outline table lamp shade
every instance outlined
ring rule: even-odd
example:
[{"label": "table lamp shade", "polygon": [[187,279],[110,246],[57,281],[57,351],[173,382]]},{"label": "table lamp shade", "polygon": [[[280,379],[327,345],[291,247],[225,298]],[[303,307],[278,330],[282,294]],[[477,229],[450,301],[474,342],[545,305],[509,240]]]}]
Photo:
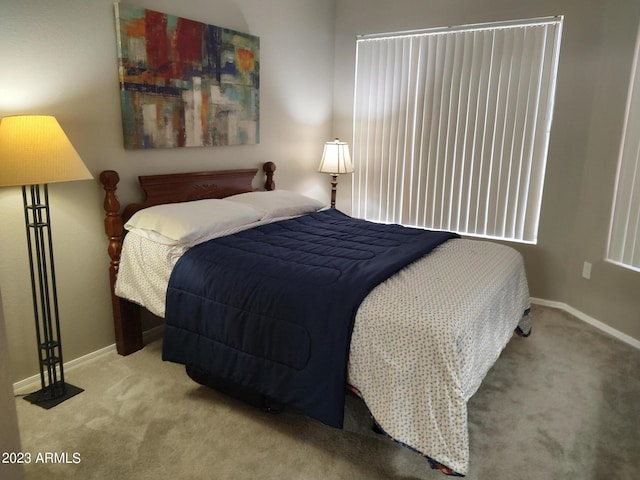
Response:
[{"label": "table lamp shade", "polygon": [[354,169],[349,152],[348,143],[339,141],[337,138],[333,141],[325,143],[322,159],[318,169],[319,172],[333,174],[340,174],[351,173]]},{"label": "table lamp shade", "polygon": [[0,186],[19,186],[44,184],[89,179],[93,178],[57,121],[53,116],[34,115],[7,116],[0,120]]}]

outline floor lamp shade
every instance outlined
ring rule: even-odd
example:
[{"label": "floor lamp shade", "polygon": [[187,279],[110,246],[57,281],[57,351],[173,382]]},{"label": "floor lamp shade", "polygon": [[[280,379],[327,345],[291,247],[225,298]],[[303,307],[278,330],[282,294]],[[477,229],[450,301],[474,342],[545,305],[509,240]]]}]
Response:
[{"label": "floor lamp shade", "polygon": [[93,178],[55,118],[51,116],[26,115],[5,117],[0,120],[0,186],[22,186],[22,191],[32,290],[32,297],[38,348],[41,389],[25,397],[28,401],[44,408],[50,408],[83,391],[79,388],[65,382],[64,374],[51,228],[48,189],[47,184]]},{"label": "floor lamp shade", "polygon": [[54,116],[32,115],[3,117],[0,121],[0,186],[17,186],[45,184],[88,179],[93,178]]}]

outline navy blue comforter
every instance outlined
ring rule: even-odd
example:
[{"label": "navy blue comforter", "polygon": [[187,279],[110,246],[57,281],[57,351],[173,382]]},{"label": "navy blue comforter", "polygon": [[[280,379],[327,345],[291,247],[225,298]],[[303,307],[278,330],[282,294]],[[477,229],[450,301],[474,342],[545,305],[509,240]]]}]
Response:
[{"label": "navy blue comforter", "polygon": [[363,299],[376,285],[446,240],[458,236],[448,232],[436,232],[391,225],[383,225],[355,219],[332,209],[292,219],[273,223],[209,241],[192,248],[181,257],[171,275],[167,294],[163,359],[192,366],[264,395],[280,403],[290,405],[331,426],[342,427],[347,363],[351,332],[356,312]]}]

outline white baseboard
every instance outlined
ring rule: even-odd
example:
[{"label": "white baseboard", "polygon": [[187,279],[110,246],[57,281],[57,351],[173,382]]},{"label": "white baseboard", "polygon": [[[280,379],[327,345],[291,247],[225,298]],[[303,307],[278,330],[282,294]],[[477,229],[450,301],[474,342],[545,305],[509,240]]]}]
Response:
[{"label": "white baseboard", "polygon": [[[65,373],[71,371],[79,366],[86,364],[111,352],[115,351],[115,344],[114,344],[83,356],[64,363]],[[38,374],[17,382],[13,384],[14,395],[22,395],[30,393],[41,388],[41,384],[40,375]]]},{"label": "white baseboard", "polygon": [[640,350],[640,340],[634,338],[592,317],[580,311],[569,305],[562,302],[553,301],[531,297],[531,303],[543,306],[546,306],[562,310],[583,321],[632,346]]},{"label": "white baseboard", "polygon": [[[83,356],[64,363],[64,367],[65,373],[110,353],[116,351],[116,345],[113,344]],[[13,384],[14,395],[24,395],[41,388],[40,374],[38,374],[17,382]],[[143,332],[143,343],[147,343],[161,337],[163,329],[161,325]]]}]

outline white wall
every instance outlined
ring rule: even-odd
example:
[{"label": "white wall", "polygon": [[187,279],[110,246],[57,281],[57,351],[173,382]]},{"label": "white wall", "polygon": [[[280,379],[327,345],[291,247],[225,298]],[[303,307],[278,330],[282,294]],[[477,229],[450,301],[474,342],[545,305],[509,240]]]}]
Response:
[{"label": "white wall", "polygon": [[[190,0],[182,3],[169,0],[136,0],[135,5],[259,36],[261,41],[260,145],[250,146],[134,151],[123,150],[113,0],[0,0],[0,116],[37,112],[55,115],[95,178],[103,169],[116,169],[122,176],[120,192],[122,204],[141,199],[135,185],[137,175],[213,169],[258,167],[264,160],[277,163],[276,186],[300,191],[329,202],[328,178],[316,172],[324,142],[333,138],[331,119],[333,76],[333,49],[334,1],[300,0]],[[103,192],[97,180],[51,185],[52,223],[65,362],[114,343],[108,280],[107,240],[103,233]],[[24,379],[38,372],[21,196],[19,188],[0,188],[0,280],[14,380]]]}]

